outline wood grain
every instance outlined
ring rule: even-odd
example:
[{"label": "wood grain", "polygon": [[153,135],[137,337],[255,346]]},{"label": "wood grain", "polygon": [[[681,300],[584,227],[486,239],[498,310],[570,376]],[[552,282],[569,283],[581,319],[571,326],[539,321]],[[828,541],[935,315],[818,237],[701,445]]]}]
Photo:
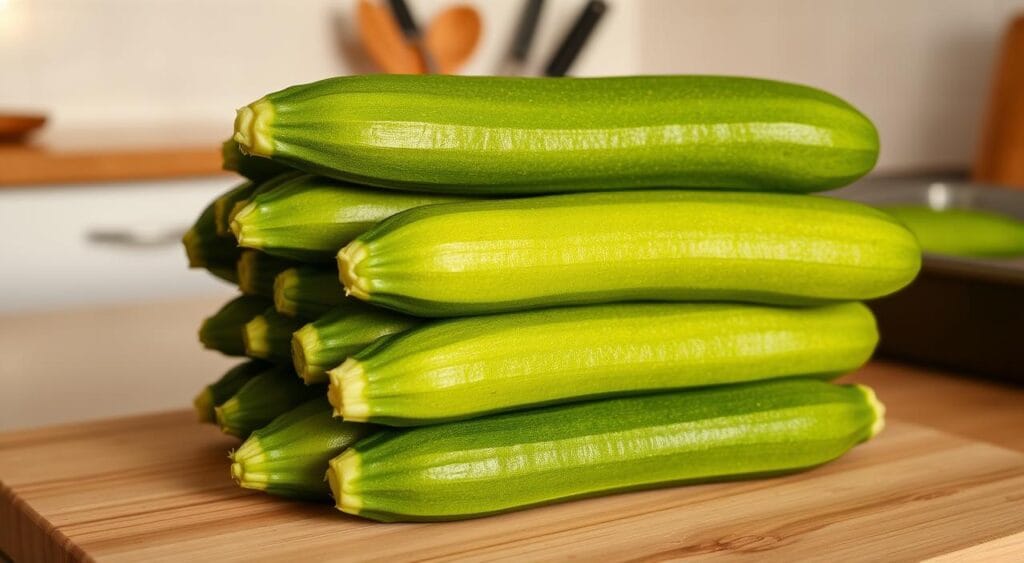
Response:
[{"label": "wood grain", "polygon": [[18,146],[0,147],[0,187],[64,183],[87,183],[92,182],[218,175],[223,173],[219,146],[201,146],[154,149],[134,149],[130,148],[65,152],[58,152]]},{"label": "wood grain", "polygon": [[[195,424],[191,412],[176,412],[0,434],[0,547],[17,561],[98,559],[103,561],[260,560],[597,560],[657,561],[666,559],[752,556],[782,560],[805,559],[909,561],[941,556],[985,559],[1022,553],[1024,540],[1024,453],[895,419],[881,436],[836,462],[805,473],[775,479],[683,487],[586,500],[478,520],[443,524],[378,524],[343,515],[331,507],[278,500],[235,488],[229,480],[225,452],[236,443],[208,427]],[[912,407],[884,390],[886,382],[912,371],[881,363],[856,377],[881,381],[879,393],[893,412]]]}]

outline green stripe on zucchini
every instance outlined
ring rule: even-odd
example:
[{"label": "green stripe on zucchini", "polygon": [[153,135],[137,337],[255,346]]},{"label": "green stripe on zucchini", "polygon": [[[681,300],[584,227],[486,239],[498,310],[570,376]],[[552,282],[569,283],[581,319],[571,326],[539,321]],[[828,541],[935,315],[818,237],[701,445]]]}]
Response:
[{"label": "green stripe on zucchini", "polygon": [[574,194],[521,199],[440,204],[409,210],[386,220],[345,247],[338,255],[341,279],[350,294],[372,303],[419,316],[456,316],[536,308],[545,306],[624,301],[743,301],[790,305],[877,298],[908,285],[920,268],[920,252],[914,236],[891,217],[870,207],[838,199],[795,195],[663,190]]},{"label": "green stripe on zucchini", "polygon": [[272,93],[238,111],[234,138],[246,154],[269,157],[307,171],[367,185],[434,192],[493,194],[526,194],[670,187],[806,192],[843,186],[868,172],[876,163],[879,147],[875,126],[850,104],[821,90],[799,85],[758,79],[720,76],[645,76],[598,78],[532,78],[373,75],[333,78]]},{"label": "green stripe on zucchini", "polygon": [[385,430],[362,440],[331,461],[328,477],[339,510],[380,521],[452,520],[498,513],[572,499],[668,485],[779,474],[809,468],[831,461],[878,432],[883,427],[883,407],[867,387],[835,385],[811,379],[789,379],[557,406],[406,430]]}]

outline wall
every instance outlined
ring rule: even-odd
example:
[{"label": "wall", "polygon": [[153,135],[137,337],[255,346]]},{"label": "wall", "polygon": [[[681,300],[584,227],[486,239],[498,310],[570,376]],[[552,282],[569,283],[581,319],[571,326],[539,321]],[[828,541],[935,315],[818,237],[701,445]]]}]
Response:
[{"label": "wall", "polygon": [[[863,108],[880,126],[884,146],[880,170],[963,167],[970,163],[999,35],[1010,13],[1024,10],[1024,0],[617,0],[574,71],[580,75],[679,72],[747,74],[804,82],[835,91]],[[56,127],[199,123],[229,124],[234,108],[274,88],[360,69],[353,57],[340,54],[333,22],[336,15],[350,19],[355,0],[0,0],[0,108],[37,107],[54,111]],[[492,72],[505,49],[521,5],[517,0],[464,0],[481,9],[484,19],[484,44],[465,70],[479,74]],[[535,50],[538,62],[547,57],[584,0],[549,0]],[[413,0],[412,7],[424,21],[449,1]],[[340,36],[350,42],[357,38],[349,20]]]},{"label": "wall", "polygon": [[858,106],[879,125],[883,147],[878,170],[891,172],[920,169],[966,168],[972,160],[999,37],[1011,14],[1024,12],[1022,0],[650,0],[644,3],[641,38],[641,71],[648,73],[701,73],[753,75],[807,83],[835,92]]}]

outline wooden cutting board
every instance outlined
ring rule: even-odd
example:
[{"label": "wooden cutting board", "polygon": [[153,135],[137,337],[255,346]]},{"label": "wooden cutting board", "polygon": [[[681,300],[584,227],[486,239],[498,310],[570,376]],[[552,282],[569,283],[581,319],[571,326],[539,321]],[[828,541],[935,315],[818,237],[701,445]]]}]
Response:
[{"label": "wooden cutting board", "polygon": [[942,555],[988,559],[1024,551],[1024,453],[895,420],[880,437],[833,463],[802,474],[766,480],[683,487],[587,500],[472,521],[438,524],[378,524],[343,515],[329,506],[284,501],[236,488],[230,481],[225,451],[237,444],[210,427],[195,424],[192,412],[176,412],[0,435],[0,547],[16,561],[90,559],[106,561],[287,560],[400,560],[443,559],[478,560],[660,560],[671,558],[748,555],[776,559],[854,559],[913,560]]}]

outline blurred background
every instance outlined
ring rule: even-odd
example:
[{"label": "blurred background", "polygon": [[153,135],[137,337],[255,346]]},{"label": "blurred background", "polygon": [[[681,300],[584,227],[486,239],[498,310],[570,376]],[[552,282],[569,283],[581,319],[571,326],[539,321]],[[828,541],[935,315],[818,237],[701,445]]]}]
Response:
[{"label": "blurred background", "polygon": [[[341,74],[412,71],[400,33],[385,4],[337,0],[0,0],[0,430],[185,406],[197,390],[234,362],[198,348],[194,329],[235,290],[201,271],[189,270],[179,239],[203,206],[238,180],[220,170],[220,142],[228,137],[236,108],[281,87]],[[799,82],[832,91],[864,111],[878,126],[883,146],[872,189],[899,182],[912,197],[1023,209],[1018,198],[964,196],[958,182],[971,177],[986,184],[1023,185],[1021,163],[1020,134],[1006,131],[1014,122],[1024,129],[1022,78],[1021,25],[1010,34],[1012,20],[1024,11],[1024,0],[668,0],[545,0],[526,52],[510,56],[526,1],[410,0],[410,5],[444,71],[468,74],[565,74],[579,76],[673,73],[739,74]],[[988,264],[953,264],[935,262],[949,276],[983,272],[990,283],[1019,283],[1024,277]],[[1006,301],[1024,303],[1020,284],[990,305],[1003,313],[996,324],[1007,338],[1020,333],[1018,309],[1007,309]],[[963,366],[963,359],[921,358],[981,372],[1019,373],[1020,365]],[[997,290],[960,285],[958,295]],[[982,298],[973,296],[963,306],[976,311]],[[982,355],[968,346],[965,355]]]}]

